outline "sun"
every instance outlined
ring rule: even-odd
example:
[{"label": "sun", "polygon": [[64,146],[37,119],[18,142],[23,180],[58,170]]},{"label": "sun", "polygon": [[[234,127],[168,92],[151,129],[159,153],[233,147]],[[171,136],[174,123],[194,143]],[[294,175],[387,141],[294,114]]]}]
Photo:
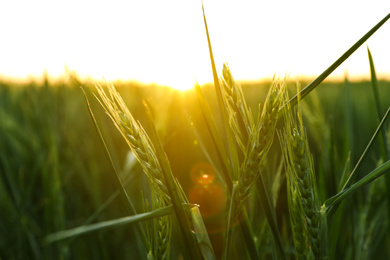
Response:
[{"label": "sun", "polygon": [[193,88],[196,82],[195,81],[193,78],[187,79],[189,78],[184,78],[177,77],[179,78],[175,78],[168,81],[167,84],[163,84],[180,91],[186,91]]},{"label": "sun", "polygon": [[149,75],[145,77],[143,81],[148,82],[153,82],[158,84],[159,85],[163,86],[167,86],[176,90],[182,91],[186,91],[193,88],[197,82],[202,85],[203,81],[202,79],[199,83],[198,78],[198,77],[191,74],[191,70],[172,66],[172,67],[176,69],[174,74],[164,73],[154,73],[153,75]]}]

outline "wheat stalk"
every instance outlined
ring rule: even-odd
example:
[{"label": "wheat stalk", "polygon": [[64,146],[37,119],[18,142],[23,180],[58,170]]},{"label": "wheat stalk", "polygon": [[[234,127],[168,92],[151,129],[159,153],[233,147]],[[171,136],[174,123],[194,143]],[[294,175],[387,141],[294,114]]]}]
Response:
[{"label": "wheat stalk", "polygon": [[98,99],[101,104],[114,123],[117,128],[125,139],[130,148],[139,162],[143,170],[154,187],[159,191],[159,195],[163,198],[166,205],[170,205],[170,198],[159,161],[156,156],[156,152],[154,147],[148,136],[143,128],[133,117],[126,106],[122,98],[116,90],[112,83],[107,83],[108,96],[100,84],[95,84],[99,96]]}]

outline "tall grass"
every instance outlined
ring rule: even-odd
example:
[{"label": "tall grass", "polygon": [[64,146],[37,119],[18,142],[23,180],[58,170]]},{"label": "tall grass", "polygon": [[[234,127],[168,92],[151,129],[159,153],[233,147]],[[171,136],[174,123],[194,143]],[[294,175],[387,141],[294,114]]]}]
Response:
[{"label": "tall grass", "polygon": [[[183,93],[161,88],[96,84],[84,83],[87,106],[77,80],[50,86],[48,82],[19,87],[1,83],[0,94],[0,172],[0,210],[7,214],[0,214],[0,258],[6,259],[225,259],[381,259],[390,257],[388,249],[388,210],[390,187],[379,179],[389,171],[390,163],[386,150],[389,146],[388,117],[390,112],[389,87],[390,83],[377,81],[371,53],[369,59],[372,82],[327,83],[322,81],[350,55],[388,19],[390,14],[290,101],[287,92],[296,94],[295,83],[275,79],[265,87],[240,85],[226,64],[219,78],[214,63],[210,37],[205,19],[214,84]],[[375,96],[368,96],[367,89],[371,84]],[[272,140],[278,130],[280,142]]]}]

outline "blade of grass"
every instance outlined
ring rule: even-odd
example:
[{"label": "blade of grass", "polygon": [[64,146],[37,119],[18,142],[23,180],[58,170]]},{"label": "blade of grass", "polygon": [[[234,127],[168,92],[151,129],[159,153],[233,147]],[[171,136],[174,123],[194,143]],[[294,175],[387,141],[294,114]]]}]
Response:
[{"label": "blade of grass", "polygon": [[259,256],[254,239],[253,238],[255,237],[253,232],[249,218],[245,207],[243,207],[240,214],[239,219],[243,219],[243,221],[240,221],[240,228],[244,236],[247,248],[251,259],[260,259]]},{"label": "blade of grass", "polygon": [[[93,214],[84,221],[83,224],[89,224],[93,222],[110,204],[121,194],[118,188],[114,193],[112,193],[110,197],[96,209]],[[124,186],[127,187],[128,184],[132,182],[139,173],[134,173],[136,174],[131,174],[129,178],[124,182]]]},{"label": "blade of grass", "polygon": [[332,224],[330,225],[329,236],[330,236],[329,243],[329,259],[335,259],[337,244],[339,240],[340,234],[341,226],[345,217],[345,206],[346,202],[344,201],[345,202],[341,202],[340,206],[335,214],[332,219]]},{"label": "blade of grass", "polygon": [[230,176],[232,176],[231,167],[229,167],[229,162],[223,158],[227,158],[226,148],[225,147],[220,135],[219,134],[217,129],[216,124],[212,116],[211,110],[209,106],[199,85],[197,83],[195,86],[197,96],[201,109],[204,118],[209,132],[214,146],[216,149],[216,154],[222,168],[221,172],[222,172],[223,177],[226,184],[230,194],[232,190],[232,181]]},{"label": "blade of grass", "polygon": [[86,94],[83,88],[81,88],[83,92],[88,108],[89,113],[92,120],[93,120],[94,126],[99,136],[99,138],[104,148],[106,155],[110,162],[111,169],[115,174],[115,179],[116,181],[121,194],[124,201],[129,214],[132,215],[138,214],[137,213],[126,191],[117,171],[109,151],[99,127],[93,113],[89,102]]},{"label": "blade of grass", "polygon": [[340,202],[356,191],[361,187],[368,184],[381,176],[386,173],[387,173],[390,168],[390,160],[384,163],[368,174],[360,180],[346,189],[344,189],[340,192],[334,196],[327,200],[325,202],[323,205],[321,210],[324,211],[329,212],[329,211],[332,207]]},{"label": "blade of grass", "polygon": [[261,203],[262,208],[265,213],[268,222],[275,241],[276,247],[279,254],[282,258],[283,259],[287,259],[286,256],[283,245],[279,230],[277,223],[276,214],[272,201],[269,196],[267,188],[262,175],[260,175],[258,179],[259,184],[257,189],[256,190],[256,194],[259,199]]},{"label": "blade of grass", "polygon": [[198,207],[194,207],[192,208],[191,209],[191,215],[193,223],[193,226],[196,238],[204,259],[211,260],[215,260],[216,258],[207,230],[205,226]]},{"label": "blade of grass", "polygon": [[[219,110],[221,114],[223,125],[223,136],[226,138],[228,146],[228,150],[230,154],[230,158],[231,168],[233,171],[233,179],[238,179],[239,167],[239,162],[236,144],[235,139],[231,131],[228,121],[228,117],[226,109],[224,103],[215,64],[212,50],[211,43],[206,20],[203,4],[202,3],[202,8],[205,27],[207,38],[210,57],[211,64],[213,73],[214,83],[216,91],[219,106]],[[249,231],[251,231],[250,223],[247,215],[245,209],[243,209],[242,213],[244,216],[245,221],[239,223],[244,236],[248,250],[250,254],[253,259],[260,259],[256,248],[253,239],[254,238]],[[227,232],[227,236],[226,239],[229,240],[229,236],[230,232]],[[230,229],[229,225],[227,228]],[[228,224],[230,221],[228,219]]]},{"label": "blade of grass", "polygon": [[[189,114],[187,112],[186,115],[188,122],[192,129],[198,143],[200,147],[208,162],[212,165],[214,169],[218,169],[217,165],[215,164],[213,159],[209,151],[208,152],[207,142],[202,140],[202,138],[199,129],[198,131],[199,126],[196,125]],[[227,170],[225,165],[223,163],[221,155],[219,151],[215,151],[218,158],[218,163],[222,165],[220,166],[222,170],[216,172],[219,177],[227,183],[227,182],[231,183],[230,177],[227,173],[226,175]],[[211,147],[216,147],[215,141],[214,141],[212,137],[213,146]],[[229,179],[226,181],[225,177]],[[210,130],[209,133],[211,133]]]},{"label": "blade of grass", "polygon": [[[377,111],[378,119],[381,120],[383,113],[383,106],[380,93],[378,80],[377,79],[375,68],[371,52],[367,45],[367,49],[368,55],[370,68],[371,80],[371,84],[372,84]],[[383,125],[381,131],[381,139],[380,143],[382,152],[382,157],[385,161],[390,159],[390,149],[388,139],[386,133],[387,133],[387,129],[386,125]],[[390,214],[390,175],[385,175],[386,190],[387,202],[387,210],[389,216]]]},{"label": "blade of grass", "polygon": [[[136,215],[137,213],[126,191],[117,171],[109,151],[99,127],[93,113],[89,102],[86,93],[82,87],[80,88],[83,92],[85,100],[87,104],[89,113],[92,120],[94,124],[94,126],[99,136],[99,139],[104,148],[105,153],[107,157],[109,160],[111,169],[115,176],[114,178],[116,182],[122,198],[127,210],[130,216],[131,215]],[[147,245],[147,241],[144,230],[142,226],[138,224],[137,226],[138,232],[141,237],[144,246]]]},{"label": "blade of grass", "polygon": [[350,151],[349,154],[345,163],[343,172],[342,172],[339,185],[338,188],[338,192],[342,190],[343,187],[342,186],[343,183],[346,183],[348,177],[348,173],[350,170],[350,164],[351,158],[350,160],[351,155]]},{"label": "blade of grass", "polygon": [[352,171],[349,177],[343,186],[342,190],[346,189],[351,182],[355,173],[360,166],[362,162],[366,156],[378,134],[382,128],[387,118],[390,113],[390,106],[387,111],[382,120],[378,126],[369,143],[359,159],[358,163],[356,165]]},{"label": "blade of grass", "polygon": [[[300,95],[302,99],[307,95],[316,87],[326,78],[340,65],[354,52],[373,34],[390,18],[390,13],[385,17],[376,25],[360,39],[338,59],[329,67],[314,80],[303,89],[300,92],[300,93],[293,97],[289,102],[292,106],[296,105],[298,100],[298,96]],[[280,108],[284,110],[284,107]]]},{"label": "blade of grass", "polygon": [[233,228],[229,228],[233,225],[231,224],[235,210],[234,206],[234,202],[235,194],[237,190],[237,182],[235,182],[234,184],[233,182],[233,187],[230,198],[228,214],[228,222],[227,224],[228,228],[226,232],[226,237],[224,243],[223,255],[222,259],[226,260],[229,254],[231,239],[230,240],[232,231],[233,233]]},{"label": "blade of grass", "polygon": [[[85,234],[93,232],[101,231],[119,227],[128,224],[142,221],[171,214],[173,211],[173,206],[168,206],[149,212],[135,215],[97,223],[93,224],[80,226],[75,228],[65,230],[48,235],[43,239],[43,244],[46,245],[61,240],[71,238]],[[185,205],[188,207],[192,207],[194,205]]]},{"label": "blade of grass", "polygon": [[[380,93],[379,86],[375,70],[373,59],[370,51],[367,45],[367,49],[369,60],[371,77],[371,81],[372,85],[377,109],[378,117],[379,121],[382,118],[383,114],[383,107]],[[386,125],[385,124],[382,128],[381,135],[382,133],[382,139],[383,139],[381,143],[383,144],[385,152],[383,156],[386,160],[390,160],[390,150],[387,135],[386,137],[387,129]]]},{"label": "blade of grass", "polygon": [[235,138],[234,137],[229,124],[228,116],[225,105],[220,84],[215,64],[212,50],[210,37],[209,34],[205,15],[203,5],[202,3],[202,8],[205,27],[206,32],[211,63],[214,82],[219,108],[221,115],[223,127],[222,129],[223,133],[223,136],[226,140],[228,148],[228,152],[230,156],[230,162],[233,173],[232,177],[234,180],[238,178],[239,168],[240,167],[239,162],[238,155]]},{"label": "blade of grass", "polygon": [[183,236],[184,242],[190,259],[201,259],[199,252],[198,247],[191,230],[191,226],[183,207],[181,204],[187,200],[180,195],[183,194],[179,191],[170,166],[169,161],[164,151],[160,140],[156,131],[151,112],[146,102],[144,101],[144,105],[146,110],[147,120],[148,125],[150,130],[149,133],[149,137],[151,141],[154,145],[156,150],[156,155],[161,167],[172,202],[172,204],[178,220],[180,229]]}]

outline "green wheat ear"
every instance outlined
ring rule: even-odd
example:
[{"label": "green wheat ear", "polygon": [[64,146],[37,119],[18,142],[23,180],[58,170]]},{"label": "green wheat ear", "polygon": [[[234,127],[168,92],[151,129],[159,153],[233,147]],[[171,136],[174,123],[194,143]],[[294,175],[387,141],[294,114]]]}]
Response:
[{"label": "green wheat ear", "polygon": [[[274,79],[271,86],[261,113],[248,138],[248,142],[246,148],[246,155],[244,161],[241,166],[240,173],[240,178],[238,183],[236,199],[236,205],[241,205],[248,196],[253,185],[261,173],[262,168],[267,154],[272,144],[277,122],[281,113],[280,109],[285,101],[286,81],[285,80],[281,81]],[[239,212],[239,207],[236,208]]]},{"label": "green wheat ear", "polygon": [[326,221],[320,212],[320,202],[317,191],[313,160],[310,151],[307,139],[306,131],[303,125],[302,112],[298,101],[298,105],[294,110],[288,105],[285,110],[285,128],[283,134],[280,134],[280,138],[285,161],[288,190],[288,201],[290,216],[290,221],[292,228],[295,247],[298,258],[301,258],[307,254],[307,250],[310,248],[316,260],[326,258],[326,249],[322,248],[324,243],[322,240],[325,227],[322,222]]},{"label": "green wheat ear", "polygon": [[155,148],[142,126],[135,120],[125,104],[122,98],[111,83],[107,83],[107,87],[108,93],[106,93],[100,84],[96,84],[96,88],[98,92],[98,99],[101,104],[114,123],[117,128],[124,138],[137,159],[148,178],[155,188],[159,191],[159,195],[164,199],[166,205],[170,205],[171,200],[166,183],[165,182],[161,167],[157,157]]},{"label": "green wheat ear", "polygon": [[254,126],[254,123],[251,110],[248,107],[246,103],[245,98],[240,85],[236,83],[229,68],[227,64],[223,64],[223,72],[222,70],[223,77],[221,80],[223,86],[223,90],[225,101],[227,108],[229,119],[229,123],[234,134],[237,142],[242,152],[246,153],[246,145],[248,141],[248,137],[251,133]]}]

